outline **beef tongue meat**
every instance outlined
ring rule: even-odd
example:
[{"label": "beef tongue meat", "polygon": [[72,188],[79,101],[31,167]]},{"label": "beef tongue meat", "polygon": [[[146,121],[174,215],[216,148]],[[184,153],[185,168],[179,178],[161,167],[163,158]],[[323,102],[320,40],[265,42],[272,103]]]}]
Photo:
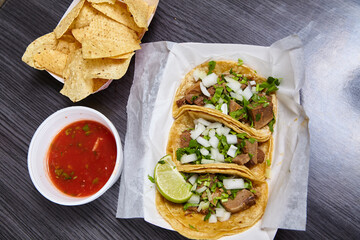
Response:
[{"label": "beef tongue meat", "polygon": [[222,204],[225,209],[229,212],[234,213],[248,209],[250,207],[256,203],[255,195],[253,193],[246,189],[240,190],[242,191],[237,192],[236,196],[234,199],[230,199],[230,197],[227,202],[223,202]]},{"label": "beef tongue meat", "polygon": [[252,109],[249,109],[249,114],[251,118],[253,121],[255,129],[259,129],[267,125],[273,118],[273,105],[270,101],[269,104],[269,105],[265,107],[264,108],[263,104],[252,104]]},{"label": "beef tongue meat", "polygon": [[232,158],[232,162],[237,164],[239,165],[243,165],[250,161],[250,156],[247,154],[241,154],[237,155],[233,160]]},{"label": "beef tongue meat", "polygon": [[[243,152],[249,155],[250,159],[250,161],[254,163],[255,164],[257,164],[257,160],[258,146],[258,142],[256,141],[255,140],[252,144],[249,140],[245,140],[245,145],[243,149]],[[251,158],[250,156],[251,154]]]},{"label": "beef tongue meat", "polygon": [[185,130],[180,136],[180,147],[183,148],[188,147],[191,140],[191,134],[190,130]]}]

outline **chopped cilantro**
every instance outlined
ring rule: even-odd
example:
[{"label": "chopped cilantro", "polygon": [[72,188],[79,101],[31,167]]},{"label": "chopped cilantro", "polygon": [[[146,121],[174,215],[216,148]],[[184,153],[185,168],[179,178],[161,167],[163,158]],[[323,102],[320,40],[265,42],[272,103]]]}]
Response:
[{"label": "chopped cilantro", "polygon": [[200,205],[198,204],[190,203],[186,203],[183,208],[185,211],[190,207],[196,207]]},{"label": "chopped cilantro", "polygon": [[243,65],[243,60],[239,58],[238,61],[238,66]]},{"label": "chopped cilantro", "polygon": [[158,163],[163,164],[165,164],[165,161],[164,160],[160,160],[159,162],[158,160]]},{"label": "chopped cilantro", "polygon": [[210,218],[211,214],[210,210],[204,218],[204,221],[206,221]]},{"label": "chopped cilantro", "polygon": [[155,183],[155,180],[152,176],[148,175],[148,179],[153,183]]},{"label": "chopped cilantro", "polygon": [[209,71],[208,71],[207,75],[211,74],[213,71],[215,67],[216,63],[215,61],[210,61],[208,64]]},{"label": "chopped cilantro", "polygon": [[270,159],[267,159],[266,162],[267,166],[271,166],[271,162]]},{"label": "chopped cilantro", "polygon": [[256,114],[256,119],[254,120],[259,121],[261,118],[261,114],[259,113]]},{"label": "chopped cilantro", "polygon": [[190,224],[189,223],[189,227],[197,231],[198,231],[195,227]]},{"label": "chopped cilantro", "polygon": [[269,127],[271,132],[275,131],[274,130],[273,127],[275,122],[275,118],[271,120],[268,125]]}]

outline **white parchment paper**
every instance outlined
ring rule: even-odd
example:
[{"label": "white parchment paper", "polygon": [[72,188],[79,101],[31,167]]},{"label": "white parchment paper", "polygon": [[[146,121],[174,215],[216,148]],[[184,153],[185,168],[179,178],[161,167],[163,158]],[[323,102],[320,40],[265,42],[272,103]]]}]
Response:
[{"label": "white parchment paper", "polygon": [[160,42],[143,44],[141,50],[137,52],[134,79],[127,106],[128,123],[124,149],[124,170],[121,178],[117,214],[117,218],[142,218],[155,225],[169,229],[172,227],[158,214],[155,204],[155,185],[148,180],[148,175],[152,176],[155,165],[160,158],[166,154],[166,147],[169,130],[173,122],[171,108],[175,92],[185,74],[199,64],[211,60],[236,60],[240,58],[248,65],[265,77],[272,76],[282,79],[278,94],[278,116],[274,135],[275,141],[271,177],[268,181],[269,187],[269,201],[264,215],[261,221],[248,231],[225,239],[238,239],[240,236],[245,239],[273,239],[278,228],[304,230],[306,223],[306,205],[309,159],[309,143],[308,120],[302,107],[299,103],[299,92],[304,82],[304,73],[302,61],[302,47],[301,42],[297,36],[289,36],[268,47],[234,44],[173,43],[169,42]]}]

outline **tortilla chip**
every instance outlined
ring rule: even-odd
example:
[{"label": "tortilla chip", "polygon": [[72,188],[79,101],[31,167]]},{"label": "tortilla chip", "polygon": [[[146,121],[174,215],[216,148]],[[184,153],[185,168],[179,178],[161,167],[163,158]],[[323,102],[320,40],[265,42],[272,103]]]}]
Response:
[{"label": "tortilla chip", "polygon": [[79,14],[84,4],[85,0],[81,0],[68,14],[64,17],[60,23],[54,30],[55,36],[59,39],[64,33],[68,31],[69,28],[72,24]]},{"label": "tortilla chip", "polygon": [[77,29],[72,29],[72,33],[75,38],[78,42],[82,43],[84,38],[87,35],[85,35],[89,30],[89,26],[86,27]]},{"label": "tortilla chip", "polygon": [[192,171],[199,174],[205,173],[228,174],[250,179],[259,196],[256,200],[256,204],[245,210],[231,214],[229,220],[223,222],[219,221],[215,223],[210,223],[204,220],[204,215],[196,213],[186,214],[183,208],[183,204],[179,204],[173,203],[167,200],[157,191],[155,200],[157,209],[160,214],[173,228],[181,234],[191,239],[217,239],[224,236],[233,235],[246,231],[257,223],[263,215],[267,204],[268,196],[268,186],[266,182],[253,179],[245,174],[234,170],[232,171],[224,171],[214,168],[208,168],[201,171]]},{"label": "tortilla chip", "polygon": [[92,4],[93,7],[107,16],[120,23],[123,24],[128,27],[139,33],[143,32],[145,30],[144,29],[137,26],[131,14],[127,9],[127,5],[121,2],[118,1],[113,5],[105,3],[99,4]]},{"label": "tortilla chip", "polygon": [[34,56],[34,60],[37,64],[50,72],[51,72],[59,76],[62,76],[66,63],[68,55],[62,52],[56,50],[48,49],[43,51],[42,51]]},{"label": "tortilla chip", "polygon": [[54,33],[52,32],[51,32],[34,40],[27,48],[25,52],[22,57],[22,60],[30,66],[37,69],[41,70],[45,69],[43,67],[38,65],[34,60],[35,55],[40,53],[45,50],[55,49],[58,41],[57,40]]},{"label": "tortilla chip", "polygon": [[120,79],[126,72],[130,63],[131,59],[131,58],[134,54],[133,52],[132,54],[129,58],[125,59],[111,59],[107,58],[101,59],[84,59],[85,67],[90,75],[90,76],[94,78],[113,79]]},{"label": "tortilla chip", "polygon": [[120,55],[112,57],[108,57],[110,58],[113,59],[127,59],[133,56],[134,54],[134,52],[129,52],[131,53],[127,53]]},{"label": "tortilla chip", "polygon": [[149,6],[145,1],[141,0],[124,0],[124,1],[128,7],[129,12],[133,15],[134,20],[138,27],[147,29],[148,25],[148,15],[149,9],[148,11]]},{"label": "tortilla chip", "polygon": [[113,4],[117,1],[115,0],[86,0],[90,3],[106,3]]},{"label": "tortilla chip", "polygon": [[80,101],[85,98],[89,95],[94,92],[94,82],[87,72],[85,67],[84,60],[82,57],[82,52],[80,48],[74,53],[69,56],[68,62],[63,72],[63,76],[65,80],[64,85],[60,93],[70,98],[74,102]]},{"label": "tortilla chip", "polygon": [[92,59],[99,58],[116,56],[136,50],[141,48],[140,46],[140,42],[137,38],[136,32],[122,24],[119,23],[102,15],[98,15],[94,17],[94,18],[85,34],[84,39],[81,41],[83,49],[83,57],[86,59]]},{"label": "tortilla chip", "polygon": [[109,81],[110,80],[106,79],[96,78],[97,79],[92,79],[93,81],[93,92],[94,92],[98,91],[101,87]]},{"label": "tortilla chip", "polygon": [[63,53],[68,54],[72,52],[73,52],[79,48],[81,48],[81,44],[71,35],[65,34],[59,40],[58,38],[58,43],[55,49]]},{"label": "tortilla chip", "polygon": [[[265,179],[267,165],[265,160],[261,163],[248,167],[244,165],[240,165],[233,163],[223,163],[201,164],[182,164],[177,160],[176,153],[180,147],[181,143],[181,137],[182,132],[190,128],[194,128],[194,120],[200,118],[204,119],[211,122],[218,122],[228,127],[238,133],[247,133],[239,128],[235,128],[231,123],[229,123],[222,118],[217,115],[208,112],[187,110],[185,111],[176,119],[171,127],[168,138],[168,142],[166,150],[168,154],[172,154],[172,159],[177,167],[179,171],[189,171],[192,169],[201,169],[211,167],[215,167],[219,169],[233,169],[250,175],[255,177],[256,179],[263,180]],[[259,148],[265,153],[265,159],[271,161],[273,153],[273,139],[272,137],[268,140],[262,142],[258,140],[259,144]]]},{"label": "tortilla chip", "polygon": [[88,2],[85,2],[78,16],[74,21],[74,23],[73,27],[76,28],[82,28],[90,25],[90,24],[92,20],[98,13]]}]

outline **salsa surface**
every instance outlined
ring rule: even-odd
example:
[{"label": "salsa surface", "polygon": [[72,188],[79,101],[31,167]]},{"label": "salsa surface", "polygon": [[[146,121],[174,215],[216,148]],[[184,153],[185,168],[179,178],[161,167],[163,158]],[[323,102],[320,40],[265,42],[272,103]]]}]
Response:
[{"label": "salsa surface", "polygon": [[60,131],[52,141],[48,154],[48,169],[51,180],[56,187],[65,194],[77,197],[82,197],[92,195],[102,188],[110,177],[113,171],[115,165],[117,152],[115,138],[108,128],[101,124],[94,121],[84,120],[70,124]]}]

